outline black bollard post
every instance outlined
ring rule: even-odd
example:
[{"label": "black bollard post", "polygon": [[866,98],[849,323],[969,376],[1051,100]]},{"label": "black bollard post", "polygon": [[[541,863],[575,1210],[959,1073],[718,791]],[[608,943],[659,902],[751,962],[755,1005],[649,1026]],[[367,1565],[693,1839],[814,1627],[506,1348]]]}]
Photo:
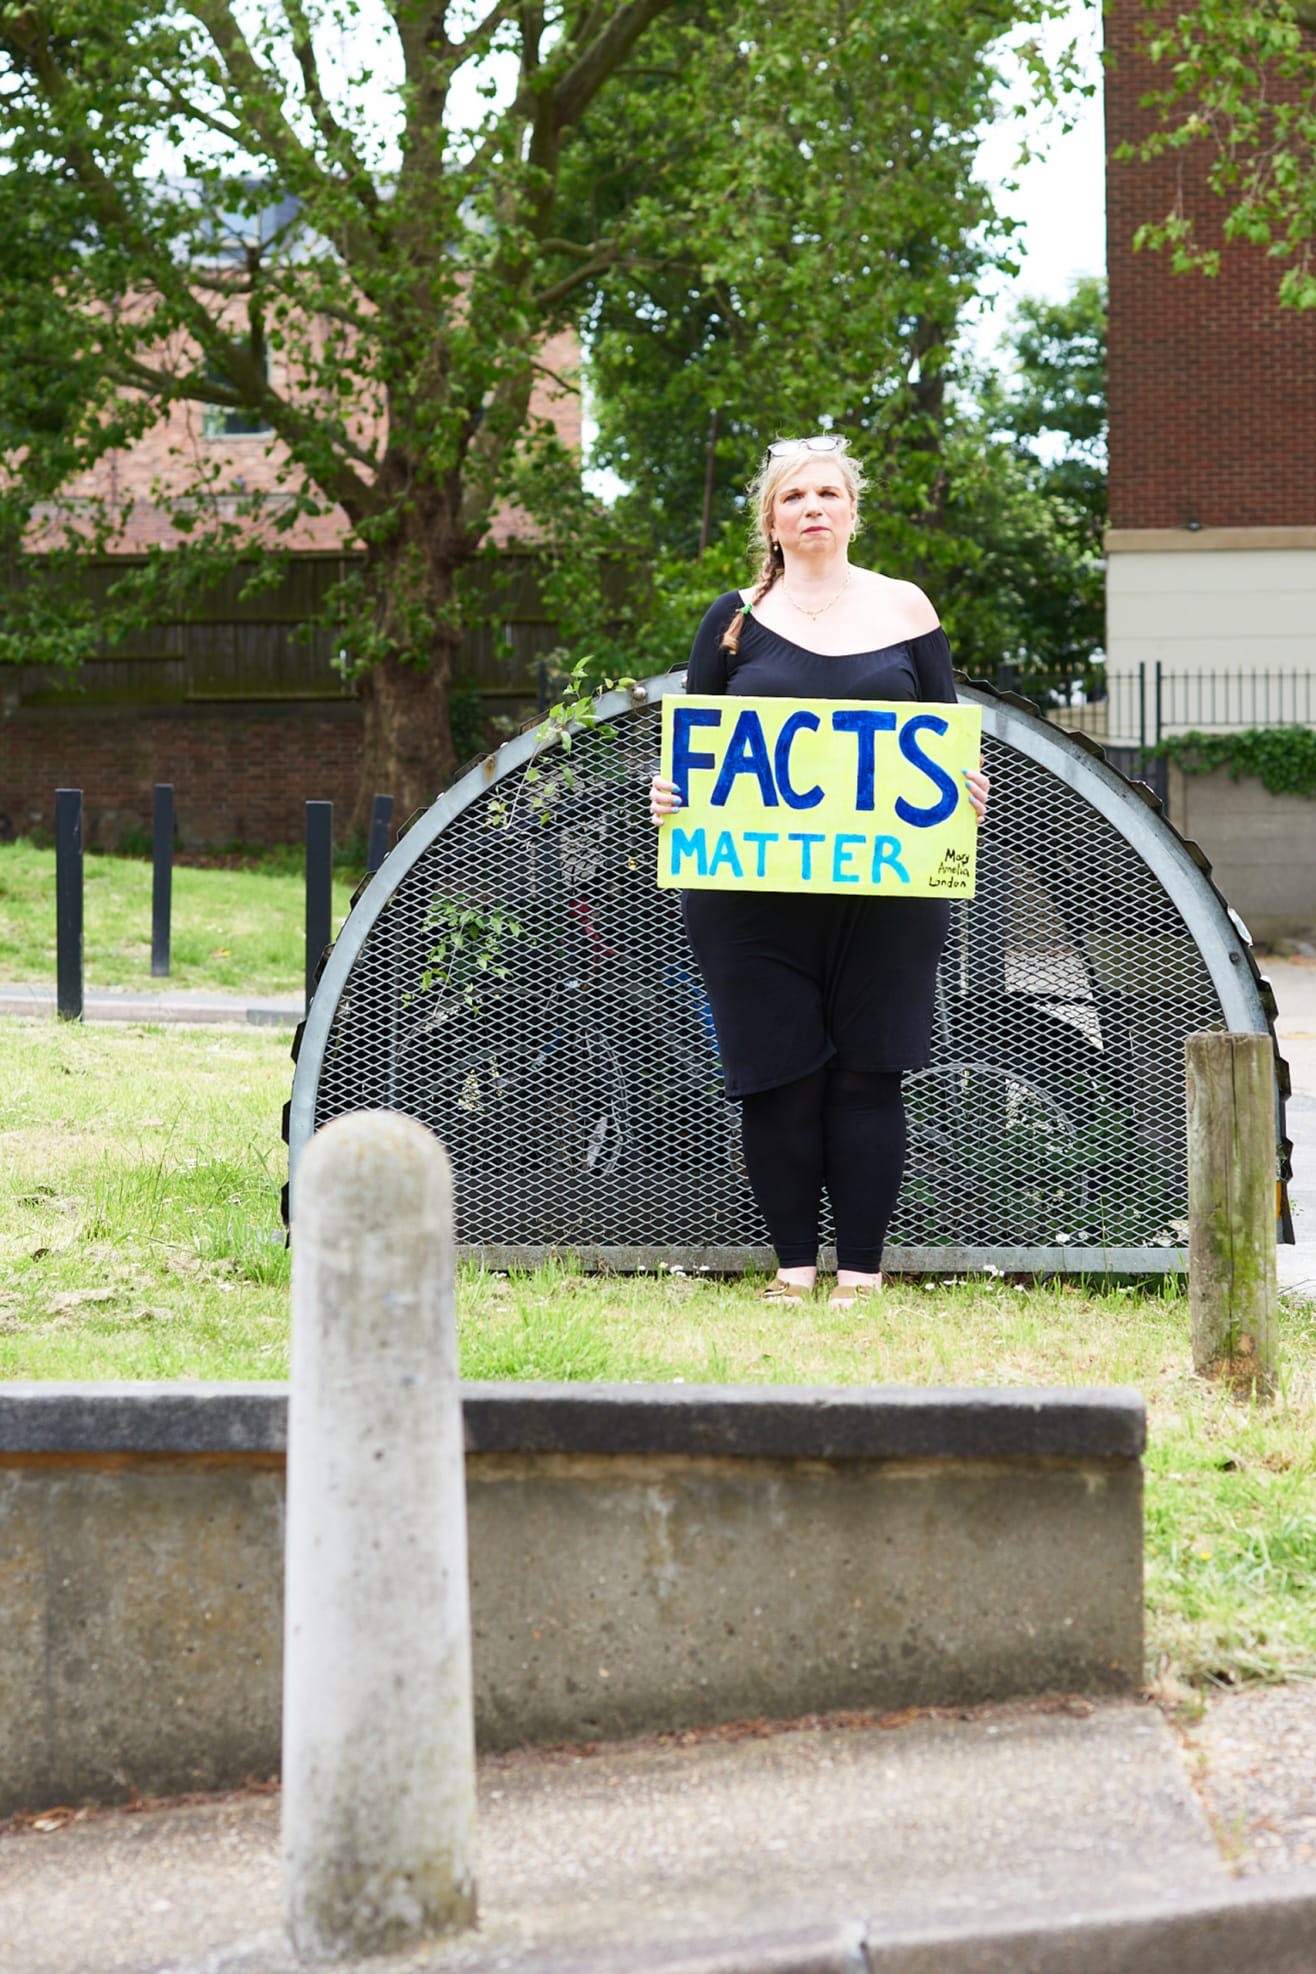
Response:
[{"label": "black bollard post", "polygon": [[153,837],[153,883],[151,977],[167,977],[170,971],[172,860],[174,826],[173,807],[173,785],[157,784],[154,790]]},{"label": "black bollard post", "polygon": [[377,793],[373,798],[371,823],[368,848],[366,875],[371,876],[378,870],[387,856],[393,806],[393,799],[391,795]]},{"label": "black bollard post", "polygon": [[321,957],[331,938],[332,908],[332,802],[308,801],[306,805],[306,902],[305,994],[308,1007],[314,992],[316,970]]},{"label": "black bollard post", "polygon": [[81,1021],[83,1017],[84,900],[83,883],[83,799],[81,789],[56,790],[57,1014],[63,1020]]}]

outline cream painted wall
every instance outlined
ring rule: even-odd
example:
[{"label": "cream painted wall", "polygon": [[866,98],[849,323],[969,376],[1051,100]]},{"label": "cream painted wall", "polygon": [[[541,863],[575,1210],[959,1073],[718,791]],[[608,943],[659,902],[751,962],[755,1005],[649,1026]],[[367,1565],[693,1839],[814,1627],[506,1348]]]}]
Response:
[{"label": "cream painted wall", "polygon": [[[1158,661],[1163,671],[1164,730],[1302,721],[1316,723],[1316,530],[1282,530],[1283,535],[1301,538],[1283,546],[1244,546],[1239,537],[1272,537],[1281,531],[1214,530],[1187,537],[1171,531],[1112,531],[1107,541],[1107,667],[1112,682],[1111,709],[1123,708],[1118,724],[1128,727],[1134,695],[1116,684],[1145,664],[1148,682]],[[1213,699],[1170,682],[1170,675],[1186,673],[1289,674],[1281,698],[1234,687],[1228,699],[1220,688]],[[1109,739],[1136,740],[1138,735],[1110,732]],[[1252,708],[1271,710],[1254,719]]]}]

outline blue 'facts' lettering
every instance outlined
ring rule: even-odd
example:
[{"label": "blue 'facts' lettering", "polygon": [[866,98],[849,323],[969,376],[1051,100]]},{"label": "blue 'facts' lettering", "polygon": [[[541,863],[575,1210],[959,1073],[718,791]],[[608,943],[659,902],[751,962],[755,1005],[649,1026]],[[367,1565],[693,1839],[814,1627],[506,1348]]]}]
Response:
[{"label": "blue 'facts' lettering", "polygon": [[689,802],[689,775],[692,769],[713,769],[716,765],[716,758],[712,753],[691,751],[691,730],[701,726],[717,728],[723,723],[721,709],[677,705],[674,713],[672,759],[672,779],[684,804]]},{"label": "blue 'facts' lettering", "polygon": [[758,781],[761,799],[765,807],[779,806],[760,718],[757,712],[747,708],[738,715],[710,801],[712,806],[725,806],[737,776],[751,774]]},{"label": "blue 'facts' lettering", "polygon": [[844,709],[832,713],[832,731],[854,733],[857,737],[857,762],[855,807],[857,811],[873,811],[875,804],[875,737],[878,732],[894,732],[896,725],[896,713],[890,710]]},{"label": "blue 'facts' lettering", "polygon": [[821,723],[819,717],[804,710],[798,710],[787,718],[780,729],[774,751],[774,763],[777,786],[786,804],[793,809],[802,810],[814,808],[823,800],[824,791],[819,784],[804,792],[796,791],[791,781],[790,766],[790,752],[796,736],[802,730],[817,731]]},{"label": "blue 'facts' lettering", "polygon": [[936,714],[921,714],[904,722],[899,735],[899,747],[903,756],[931,780],[942,793],[937,802],[923,809],[908,803],[903,796],[896,799],[895,810],[900,819],[913,827],[928,828],[943,821],[952,814],[959,800],[959,790],[949,772],[923,753],[918,743],[918,734],[926,728],[941,736],[948,731],[948,722]]}]

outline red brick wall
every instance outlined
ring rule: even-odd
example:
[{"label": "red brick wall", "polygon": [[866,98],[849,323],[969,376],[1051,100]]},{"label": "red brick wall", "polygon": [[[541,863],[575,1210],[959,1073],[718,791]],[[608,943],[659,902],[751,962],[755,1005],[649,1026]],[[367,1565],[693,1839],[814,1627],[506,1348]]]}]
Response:
[{"label": "red brick wall", "polygon": [[[1316,314],[1281,309],[1276,299],[1278,265],[1256,250],[1227,245],[1218,278],[1174,274],[1166,254],[1132,253],[1135,228],[1170,212],[1182,171],[1186,206],[1195,216],[1203,245],[1219,245],[1222,206],[1204,186],[1204,146],[1144,164],[1111,161],[1108,168],[1108,246],[1110,305],[1110,525],[1117,529],[1316,524]],[[1136,27],[1145,14],[1142,0],[1117,0],[1107,16],[1107,150],[1140,136],[1151,119],[1137,104],[1157,73],[1138,57]]]},{"label": "red brick wall", "polygon": [[[128,554],[179,542],[167,508],[156,504],[158,486],[177,493],[191,486],[198,466],[215,476],[211,488],[222,518],[237,521],[243,494],[260,492],[280,500],[287,455],[280,443],[267,436],[206,437],[202,406],[182,402],[170,407],[133,446],[106,455],[93,471],[68,483],[67,495],[107,503],[121,523],[110,552]],[[530,402],[530,416],[552,422],[563,445],[579,454],[582,441],[582,410],[579,389],[566,389],[545,374],[535,383]],[[267,524],[263,533],[272,547],[297,551],[340,550],[350,534],[345,514],[337,508],[315,518],[303,516],[289,532],[278,536]],[[546,373],[569,380],[580,372],[580,348],[574,332],[563,331],[548,340],[542,353]],[[535,529],[517,509],[503,508],[494,515],[489,538],[502,547],[515,536],[534,538]],[[288,373],[275,362],[271,379],[280,389],[289,389]],[[367,422],[362,435],[367,441],[375,436],[375,427]],[[39,526],[30,537],[35,547],[43,540]]]},{"label": "red brick wall", "polygon": [[154,784],[173,783],[177,834],[184,848],[215,848],[238,842],[264,847],[304,840],[306,799],[335,803],[335,835],[342,841],[356,796],[361,760],[361,712],[354,703],[340,707],[234,707],[216,711],[28,710],[0,723],[0,830],[7,836],[54,833],[54,789],[79,786],[84,792],[84,824],[87,847],[115,848],[129,828],[150,834]]}]

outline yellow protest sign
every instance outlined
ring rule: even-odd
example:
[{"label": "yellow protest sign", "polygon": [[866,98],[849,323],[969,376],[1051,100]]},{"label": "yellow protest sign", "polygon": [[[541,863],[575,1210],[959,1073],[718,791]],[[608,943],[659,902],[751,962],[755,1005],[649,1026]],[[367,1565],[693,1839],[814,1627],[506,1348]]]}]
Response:
[{"label": "yellow protest sign", "polygon": [[662,775],[679,789],[684,805],[658,829],[658,886],[666,888],[972,898],[975,884],[976,826],[962,772],[980,762],[981,714],[977,707],[915,702],[849,702],[670,694],[662,702]]}]

